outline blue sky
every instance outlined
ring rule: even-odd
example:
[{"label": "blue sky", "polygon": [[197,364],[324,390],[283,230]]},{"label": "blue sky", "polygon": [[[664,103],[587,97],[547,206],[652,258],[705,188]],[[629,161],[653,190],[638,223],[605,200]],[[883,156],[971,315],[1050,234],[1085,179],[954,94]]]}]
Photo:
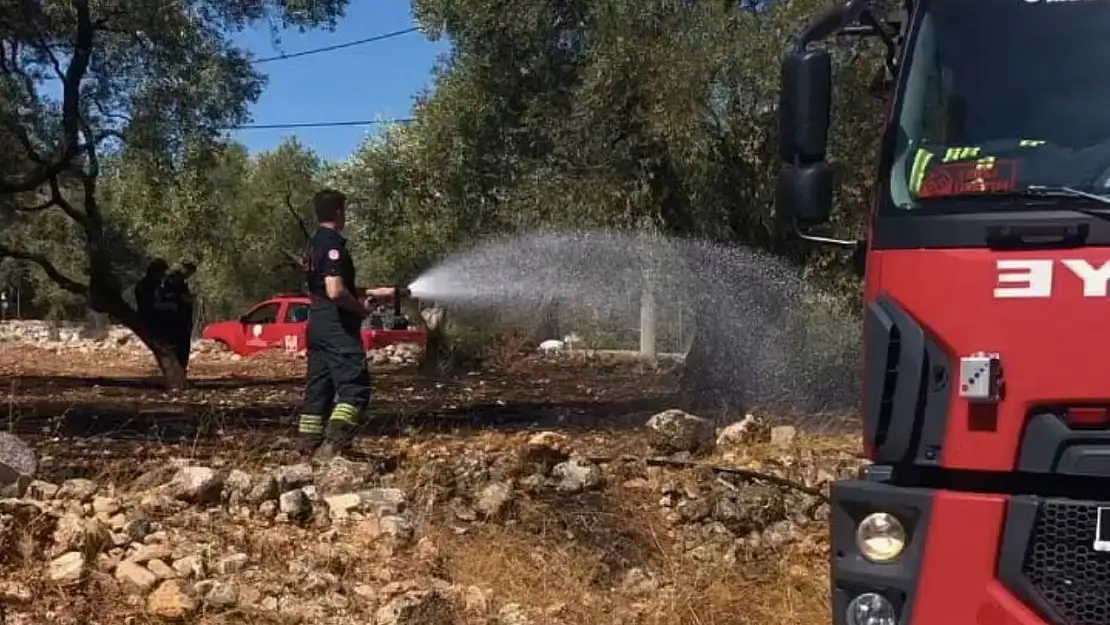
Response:
[{"label": "blue sky", "polygon": [[[448,44],[444,41],[430,42],[419,31],[378,42],[297,58],[266,63],[259,66],[269,77],[269,82],[261,98],[252,110],[254,124],[277,124],[410,117],[414,95],[431,85],[431,70],[438,56],[447,52]],[[357,0],[351,2],[347,15],[333,32],[315,31],[302,34],[292,31],[282,33],[280,47],[275,48],[268,29],[261,28],[243,33],[236,40],[260,58],[292,53],[347,42],[407,28],[415,25],[409,0]],[[294,135],[326,159],[344,159],[359,145],[366,134],[374,132],[373,127],[333,127],[329,128],[260,129],[237,131],[234,137],[255,152],[276,147],[285,137]]]}]

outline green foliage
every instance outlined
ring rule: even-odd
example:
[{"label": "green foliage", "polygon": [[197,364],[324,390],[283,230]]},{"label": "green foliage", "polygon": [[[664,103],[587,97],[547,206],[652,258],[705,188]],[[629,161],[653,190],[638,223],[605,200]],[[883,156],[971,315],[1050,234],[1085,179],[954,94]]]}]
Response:
[{"label": "green foliage", "polygon": [[202,153],[187,154],[182,175],[169,180],[151,179],[141,166],[146,161],[129,162],[122,158],[103,174],[102,196],[127,217],[132,242],[140,242],[147,256],[132,264],[132,283],[149,257],[163,257],[172,263],[190,260],[199,265],[195,280],[207,319],[232,318],[244,312],[249,305],[276,292],[298,290],[304,278],[289,256],[299,256],[305,246],[305,231],[312,219],[308,201],[323,181],[323,162],[316,154],[295,140],[288,140],[274,150],[252,158],[243,147],[235,144],[212,144]]},{"label": "green foliage", "polygon": [[[299,219],[311,223],[308,200],[321,185],[337,186],[352,197],[348,233],[364,283],[408,281],[448,252],[484,236],[550,226],[611,226],[753,245],[790,258],[850,302],[860,291],[843,252],[806,247],[782,236],[773,213],[779,62],[798,31],[828,5],[824,0],[791,0],[757,15],[731,3],[663,0],[414,0],[416,18],[431,37],[448,37],[453,47],[436,70],[434,91],[419,96],[414,122],[366,140],[345,162],[324,163],[306,146],[291,140],[270,153],[254,155],[221,139],[223,129],[241,123],[266,82],[229,38],[245,25],[266,20],[276,36],[284,28],[331,27],[342,14],[347,1],[197,0],[166,4],[149,0],[49,1],[1,0],[3,56],[0,77],[0,252],[43,266],[44,254],[64,280],[48,279],[43,271],[17,273],[43,305],[73,314],[88,294],[74,284],[118,291],[133,283],[150,257],[199,261],[199,287],[208,316],[233,317],[258,298],[300,286],[301,276],[288,260],[304,246]],[[882,109],[867,89],[883,58],[878,43],[834,44],[837,78],[832,157],[839,170],[838,203],[832,234],[858,237],[868,209]],[[85,81],[59,99],[21,78],[57,78],[79,69]],[[52,181],[64,201],[43,210],[29,210],[49,199]],[[18,276],[9,264],[0,263],[0,281]],[[472,321],[460,317],[449,324],[456,329]]]},{"label": "green foliage", "polygon": [[[776,154],[779,63],[796,33],[828,5],[822,0],[792,0],[758,16],[728,3],[614,0],[488,2],[484,0],[416,0],[417,17],[432,36],[449,36],[454,47],[439,69],[434,92],[420,101],[416,123],[363,146],[341,169],[343,186],[367,201],[374,225],[361,237],[367,244],[363,264],[385,280],[391,271],[408,275],[461,244],[481,236],[546,226],[608,226],[649,229],[671,235],[695,236],[763,248],[805,264],[808,273],[850,302],[859,296],[859,284],[843,251],[816,248],[786,239],[776,225],[773,204],[774,179],[780,165]],[[867,89],[883,58],[880,43],[857,42],[833,48],[838,80],[831,157],[839,170],[838,203],[832,233],[844,237],[859,236],[868,209],[882,109]]]},{"label": "green foliage", "polygon": [[[787,244],[775,232],[772,205],[773,180],[779,165],[775,154],[779,61],[795,33],[825,5],[817,0],[794,0],[760,16],[726,3],[615,0],[566,2],[531,0],[512,2],[418,0],[416,12],[428,33],[450,36],[454,48],[439,70],[434,93],[419,104],[417,123],[364,146],[342,169],[347,187],[372,203],[378,228],[367,240],[374,248],[409,249],[399,258],[380,261],[383,267],[420,263],[477,236],[548,225],[645,227],[671,234],[700,236],[765,247],[796,256],[835,273],[845,265],[843,255],[814,255]],[[856,45],[837,51],[839,85],[832,156],[841,169],[837,231],[845,236],[859,231],[869,191],[880,105],[865,90],[881,57],[876,46]]]},{"label": "green foliage", "polygon": [[[345,9],[346,0],[306,3],[265,0],[196,0],[166,4],[147,0],[51,1],[0,0],[0,134],[4,172],[0,180],[0,219],[4,225],[0,256],[27,260],[44,268],[48,265],[70,279],[61,281],[66,291],[81,297],[90,286],[108,300],[123,280],[133,277],[132,261],[144,254],[127,248],[135,239],[180,248],[184,243],[221,246],[220,231],[209,229],[221,199],[218,195],[239,172],[224,167],[237,159],[216,144],[224,130],[248,120],[248,106],[259,96],[265,80],[229,37],[254,22],[267,21],[272,28],[333,26]],[[115,189],[98,189],[101,176],[112,178]]]},{"label": "green foliage", "polygon": [[[348,0],[322,0],[309,3],[274,0],[185,0],[171,3],[149,0],[0,0],[0,189],[0,258],[29,263],[38,269],[30,285],[38,301],[54,311],[68,311],[80,302],[134,329],[151,348],[172,387],[185,382],[184,368],[167,344],[150,332],[123,293],[137,273],[136,262],[148,252],[144,245],[196,246],[200,253],[227,248],[221,231],[211,227],[220,219],[222,194],[231,192],[226,165],[235,156],[217,146],[224,131],[248,120],[248,106],[258,98],[265,81],[244,52],[231,43],[232,35],[255,22],[268,21],[272,30],[334,26]],[[114,176],[116,189],[101,189],[102,176]],[[65,293],[63,298],[42,280],[43,275]]]}]

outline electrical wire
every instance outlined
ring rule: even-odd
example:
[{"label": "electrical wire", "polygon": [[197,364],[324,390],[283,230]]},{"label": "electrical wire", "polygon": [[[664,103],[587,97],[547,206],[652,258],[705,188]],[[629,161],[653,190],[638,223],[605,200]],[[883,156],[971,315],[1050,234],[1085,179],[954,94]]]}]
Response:
[{"label": "electrical wire", "polygon": [[409,28],[373,36],[353,41],[316,48],[293,53],[261,58],[253,60],[253,64],[260,64],[292,59],[307,56],[353,47],[390,39],[415,32],[419,30],[416,26]]},{"label": "electrical wire", "polygon": [[[262,130],[367,126],[410,123],[416,120],[410,118],[400,118],[396,119],[370,120],[351,120],[320,122],[279,123],[271,124],[249,124],[229,129],[234,130]],[[353,47],[390,39],[419,31],[417,27],[408,28],[338,44],[253,60],[254,65],[297,58]]]},{"label": "electrical wire", "polygon": [[249,124],[230,128],[234,130],[260,130],[283,129],[340,127],[384,125],[413,123],[415,118],[397,118],[395,119],[365,120],[353,120],[318,122],[284,123],[266,124]]}]

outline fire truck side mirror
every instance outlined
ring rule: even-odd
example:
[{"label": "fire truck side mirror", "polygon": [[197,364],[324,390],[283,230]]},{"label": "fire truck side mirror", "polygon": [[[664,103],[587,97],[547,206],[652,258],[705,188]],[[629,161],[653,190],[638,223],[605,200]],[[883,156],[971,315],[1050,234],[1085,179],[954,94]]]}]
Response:
[{"label": "fire truck side mirror", "polygon": [[831,113],[831,85],[832,71],[830,54],[824,50],[814,49],[795,52],[786,57],[782,64],[779,109],[779,157],[787,163],[810,163],[824,160],[826,155]]},{"label": "fire truck side mirror", "polygon": [[776,187],[775,211],[777,216],[791,220],[801,227],[827,222],[831,214],[834,185],[834,173],[832,168],[825,160],[806,165],[785,164],[780,172]]}]

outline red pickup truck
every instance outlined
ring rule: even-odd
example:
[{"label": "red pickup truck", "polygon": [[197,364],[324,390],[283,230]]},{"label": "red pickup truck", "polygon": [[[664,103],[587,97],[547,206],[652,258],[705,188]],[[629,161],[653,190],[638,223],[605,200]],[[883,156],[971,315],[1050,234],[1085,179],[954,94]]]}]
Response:
[{"label": "red pickup truck", "polygon": [[[307,295],[296,293],[281,293],[254,306],[237,320],[215,322],[204,327],[200,338],[221,343],[234,353],[246,355],[273,349],[282,349],[295,352],[304,350],[306,346],[305,337],[311,300]],[[363,345],[366,350],[377,349],[393,344],[404,343],[425,344],[426,332],[421,328],[412,328],[406,316],[396,320],[390,311],[382,315],[372,315],[361,331]]]}]

